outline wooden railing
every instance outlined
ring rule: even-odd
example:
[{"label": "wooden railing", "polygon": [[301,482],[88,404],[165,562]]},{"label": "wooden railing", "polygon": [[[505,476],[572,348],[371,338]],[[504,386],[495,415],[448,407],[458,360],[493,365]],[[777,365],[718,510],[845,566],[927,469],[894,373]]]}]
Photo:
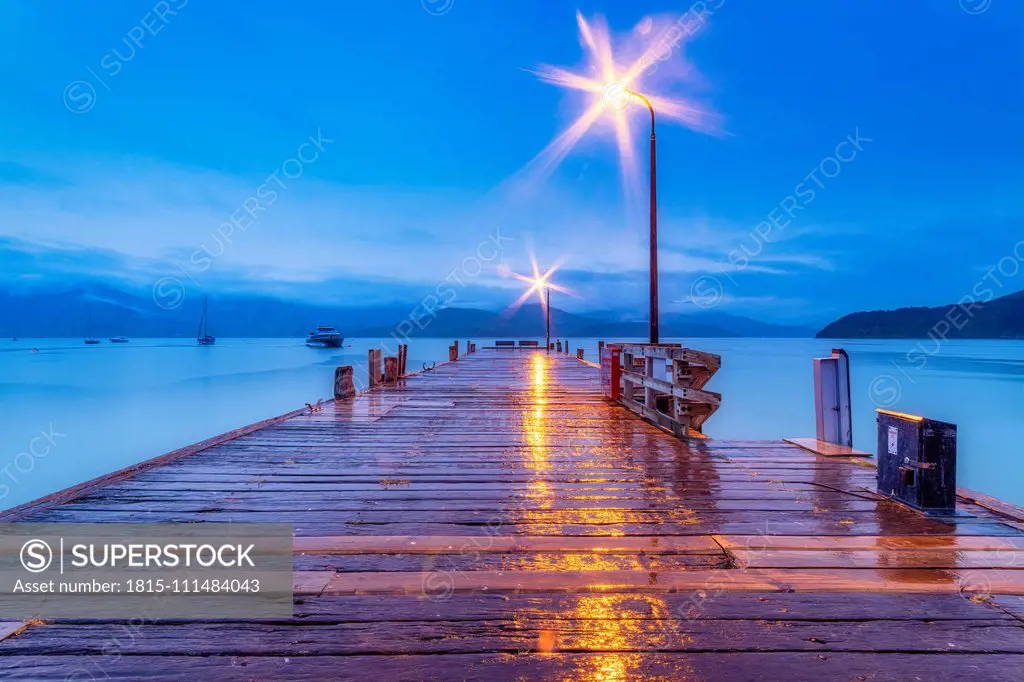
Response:
[{"label": "wooden railing", "polygon": [[620,352],[621,395],[619,400],[624,406],[654,423],[670,430],[679,437],[689,437],[694,432],[700,432],[704,423],[720,406],[721,395],[703,389],[722,363],[718,355],[670,345],[622,344]]}]

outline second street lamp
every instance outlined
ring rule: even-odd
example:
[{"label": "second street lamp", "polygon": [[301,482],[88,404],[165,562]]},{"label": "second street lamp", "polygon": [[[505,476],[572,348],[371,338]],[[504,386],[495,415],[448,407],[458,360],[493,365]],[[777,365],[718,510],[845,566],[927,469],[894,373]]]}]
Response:
[{"label": "second street lamp", "polygon": [[628,93],[642,101],[650,111],[651,121],[650,146],[650,196],[649,209],[650,213],[649,260],[649,302],[650,306],[649,317],[649,343],[654,344],[659,343],[658,280],[657,231],[657,196],[655,110],[650,100],[638,92],[627,90]]}]

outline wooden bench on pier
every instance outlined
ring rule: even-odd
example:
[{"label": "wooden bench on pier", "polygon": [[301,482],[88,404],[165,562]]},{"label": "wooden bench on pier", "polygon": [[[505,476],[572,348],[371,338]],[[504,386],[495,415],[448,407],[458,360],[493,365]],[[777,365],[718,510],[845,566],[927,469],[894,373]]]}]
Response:
[{"label": "wooden bench on pier", "polygon": [[96,679],[203,680],[353,679],[790,680],[1020,680],[1024,666],[1024,529],[1014,509],[999,511],[962,499],[957,516],[927,517],[875,495],[875,469],[854,458],[822,457],[781,441],[682,440],[601,397],[598,369],[569,355],[536,351],[511,353],[483,350],[309,412],[295,413],[13,509],[0,520],[24,522],[282,522],[294,525],[294,617],[287,619],[131,623],[99,619],[0,624],[0,677],[7,679]]}]

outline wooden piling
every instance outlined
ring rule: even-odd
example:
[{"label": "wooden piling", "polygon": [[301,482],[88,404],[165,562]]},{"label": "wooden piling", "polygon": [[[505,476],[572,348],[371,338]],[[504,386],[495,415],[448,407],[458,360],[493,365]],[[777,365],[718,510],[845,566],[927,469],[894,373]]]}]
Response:
[{"label": "wooden piling", "polygon": [[453,345],[454,351],[454,359],[457,360],[459,356],[459,350],[460,344],[459,340],[455,340]]},{"label": "wooden piling", "polygon": [[397,356],[386,356],[384,359],[384,383],[390,383],[395,382],[399,376],[398,368],[399,366],[399,360]]},{"label": "wooden piling", "polygon": [[557,352],[562,352],[562,344],[561,340],[557,340],[559,341],[556,341],[556,346]]},{"label": "wooden piling", "polygon": [[335,373],[333,395],[335,400],[341,400],[353,397],[356,393],[354,385],[354,377],[353,368],[351,365],[337,366]]},{"label": "wooden piling", "polygon": [[407,372],[408,346],[407,344],[400,344],[398,350],[398,373],[400,377],[405,375]]},{"label": "wooden piling", "polygon": [[582,348],[578,348],[576,354],[577,359],[582,360],[584,359],[584,349]]},{"label": "wooden piling", "polygon": [[603,349],[605,345],[605,341],[599,339],[598,344],[598,355],[599,361],[603,353]]},{"label": "wooden piling", "polygon": [[381,383],[382,375],[382,350],[378,348],[371,348],[368,352],[368,388],[371,388]]}]

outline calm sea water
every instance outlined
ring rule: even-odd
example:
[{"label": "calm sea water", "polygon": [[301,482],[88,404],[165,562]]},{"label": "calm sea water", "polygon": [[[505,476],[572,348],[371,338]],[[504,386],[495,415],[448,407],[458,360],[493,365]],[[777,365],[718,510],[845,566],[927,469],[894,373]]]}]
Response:
[{"label": "calm sea water", "polygon": [[[0,341],[0,510],[249,423],[289,411],[331,394],[334,366],[365,361],[367,348],[379,344],[375,339],[347,339],[345,349],[311,349],[294,339],[219,339],[215,347],[197,348],[190,339],[143,339],[120,345],[85,346],[78,339]],[[832,347],[844,347],[851,356],[855,447],[875,452],[874,408],[881,406],[953,422],[959,425],[959,483],[1019,504],[1024,500],[1024,342],[956,341],[937,346],[929,341],[827,341],[808,339],[675,339],[692,347],[721,354],[723,366],[708,388],[723,393],[723,406],[704,428],[709,435],[720,438],[775,438],[814,435],[812,357],[827,355]],[[423,339],[410,342],[409,369],[447,358],[448,339]],[[571,348],[584,347],[587,359],[596,360],[597,340],[572,339]]]}]

